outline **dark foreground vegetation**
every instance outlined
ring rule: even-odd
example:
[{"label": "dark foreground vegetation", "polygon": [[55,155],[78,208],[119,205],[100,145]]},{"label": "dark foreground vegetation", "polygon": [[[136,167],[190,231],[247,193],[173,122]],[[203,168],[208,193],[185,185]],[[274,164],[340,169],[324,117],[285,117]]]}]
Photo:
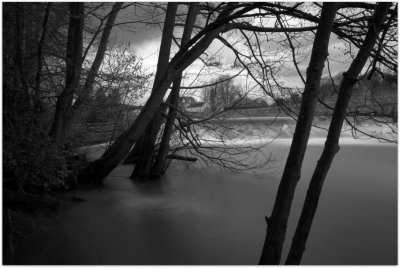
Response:
[{"label": "dark foreground vegetation", "polygon": [[[353,127],[354,132],[386,142],[398,142],[357,128],[359,121],[368,120],[390,127],[396,134],[397,110],[397,3],[272,3],[268,2],[220,3],[45,3],[3,2],[3,238],[5,261],[11,260],[16,248],[13,241],[18,232],[29,233],[29,222],[36,222],[35,213],[55,213],[65,202],[82,201],[78,197],[61,201],[58,193],[72,190],[87,184],[98,184],[126,159],[135,164],[129,178],[139,182],[160,180],[170,166],[171,161],[202,161],[230,170],[242,170],[267,164],[268,158],[255,163],[244,162],[235,156],[259,150],[256,146],[228,146],[222,141],[238,134],[214,120],[245,111],[252,116],[289,116],[297,121],[292,143],[272,212],[266,218],[267,232],[259,264],[280,264],[286,228],[312,125],[318,116],[329,117],[330,123],[324,149],[315,169],[286,264],[300,264],[326,175],[339,148],[339,139],[344,122]],[[156,69],[149,71],[143,67],[140,55],[135,54],[123,35],[144,25],[163,28]],[[109,146],[100,158],[90,162],[76,152],[79,147],[108,141]],[[329,53],[334,39],[343,49],[336,56],[348,66],[336,74],[331,74]],[[289,88],[281,79],[285,69],[293,69],[303,85]],[[227,64],[213,47],[217,42],[235,58],[226,69]],[[223,145],[210,145],[200,133],[215,134]],[[213,79],[199,80],[206,74],[217,74]],[[198,62],[202,63],[200,69],[190,69]],[[256,96],[251,95],[254,88],[260,93]],[[267,45],[272,44],[280,49],[270,49]],[[203,99],[198,103],[193,96]]]}]

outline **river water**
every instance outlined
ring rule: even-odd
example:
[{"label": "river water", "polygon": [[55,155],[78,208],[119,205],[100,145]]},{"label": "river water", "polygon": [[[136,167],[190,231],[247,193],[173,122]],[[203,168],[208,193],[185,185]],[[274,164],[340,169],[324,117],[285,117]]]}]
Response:
[{"label": "river water", "polygon": [[[257,264],[265,237],[266,227],[264,216],[271,213],[284,162],[289,146],[288,142],[276,142],[263,149],[275,152],[275,168],[270,168],[253,173],[239,173],[201,168],[195,164],[191,167],[176,166],[159,182],[135,183],[127,179],[132,169],[131,165],[121,165],[99,186],[79,190],[75,195],[86,200],[68,207],[47,225],[36,232],[17,262],[27,264],[223,264]],[[397,146],[373,144],[344,144],[341,148],[328,174],[302,263],[307,264],[397,264]],[[313,169],[322,149],[322,144],[309,145],[291,213],[283,256],[286,257]]]}]

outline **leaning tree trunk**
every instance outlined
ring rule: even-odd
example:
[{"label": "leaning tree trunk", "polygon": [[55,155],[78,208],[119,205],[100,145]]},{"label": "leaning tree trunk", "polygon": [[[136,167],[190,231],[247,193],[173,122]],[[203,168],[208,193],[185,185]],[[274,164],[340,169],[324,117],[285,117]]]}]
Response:
[{"label": "leaning tree trunk", "polygon": [[[183,47],[173,58],[166,69],[166,73],[164,73],[158,82],[154,85],[154,89],[150,97],[147,101],[142,110],[130,128],[115,142],[111,146],[101,158],[92,162],[79,172],[78,179],[79,183],[99,182],[109,174],[123,159],[128,154],[132,147],[138,140],[162,103],[164,96],[172,82],[207,49],[214,39],[222,32],[228,29],[225,24],[213,24],[216,26],[211,28],[201,38],[197,38],[195,44],[193,41],[191,47],[187,46]],[[221,12],[219,19],[229,15],[231,8],[234,4],[228,4],[229,11]]]},{"label": "leaning tree trunk", "polygon": [[43,59],[43,49],[45,41],[45,38],[47,33],[48,21],[50,13],[50,9],[52,4],[53,3],[49,2],[46,7],[44,18],[42,24],[42,31],[40,40],[38,45],[37,58],[37,72],[35,78],[35,93],[34,106],[34,110],[38,112],[39,111],[41,110],[40,95],[40,85],[42,73]]},{"label": "leaning tree trunk", "polygon": [[298,223],[286,263],[290,265],[299,264],[305,250],[305,246],[318,205],[319,199],[324,181],[335,155],[339,150],[339,140],[347,108],[353,91],[353,87],[373,48],[391,5],[391,3],[379,3],[376,8],[374,20],[371,21],[368,32],[362,45],[356,57],[353,61],[347,72],[343,74],[343,79],[341,83],[339,94],[333,114],[324,148],[313,174],[303,207],[299,222]]},{"label": "leaning tree trunk", "polygon": [[[138,144],[131,153],[137,156],[136,164],[130,178],[141,180],[145,180],[149,178],[149,173],[154,161],[155,151],[155,145],[157,138],[163,119],[161,113],[161,106],[147,127]],[[154,85],[165,72],[167,66],[169,61],[171,46],[173,35],[174,26],[177,7],[177,3],[169,2],[167,8],[166,15],[160,48],[157,66],[157,70],[154,81]]]},{"label": "leaning tree trunk", "polygon": [[[178,106],[179,102],[179,92],[181,83],[182,75],[180,75],[173,83],[172,90],[170,94],[170,99],[169,103],[172,105],[169,108],[168,116],[165,124],[163,134],[155,160],[150,176],[157,178],[164,172],[164,168],[166,159],[169,149],[169,145],[170,139],[173,129],[175,119],[176,115],[176,111],[174,107]],[[194,23],[196,19],[196,15],[197,11],[198,3],[192,2],[189,7],[184,30],[181,41],[181,46],[184,46],[189,41],[191,36]]]},{"label": "leaning tree trunk", "polygon": [[24,49],[26,41],[24,37],[25,25],[23,15],[24,17],[24,3],[15,3],[16,10],[15,13],[16,18],[15,23],[15,54],[14,59],[16,68],[15,77],[15,84],[16,88],[23,89],[29,103],[32,104],[31,94],[30,94],[28,82],[26,81],[25,63],[24,59],[26,53]]},{"label": "leaning tree trunk", "polygon": [[104,58],[105,53],[107,48],[108,41],[112,31],[115,20],[124,2],[118,2],[113,5],[111,10],[108,16],[97,50],[95,58],[89,71],[86,78],[85,83],[83,87],[82,93],[75,102],[73,106],[73,115],[71,119],[67,122],[65,127],[67,131],[69,131],[75,118],[83,113],[86,104],[91,95],[93,90],[93,86],[94,82]]},{"label": "leaning tree trunk", "polygon": [[66,72],[65,87],[60,96],[57,98],[56,109],[52,126],[49,135],[53,137],[58,148],[59,148],[63,145],[65,137],[65,122],[68,120],[72,113],[72,104],[74,92],[78,85],[81,71],[82,47],[82,42],[84,18],[84,3],[80,2],[72,2],[69,4],[70,10],[70,19],[69,23],[66,56]]},{"label": "leaning tree trunk", "polygon": [[315,37],[310,62],[307,71],[306,82],[301,104],[300,111],[293,139],[282,177],[277,194],[271,217],[267,219],[267,233],[259,264],[271,264],[276,265],[280,263],[282,249],[285,238],[288,219],[296,186],[301,174],[301,168],[309,137],[320,88],[320,81],[325,61],[328,55],[328,50],[329,40],[337,8],[337,3],[326,3],[323,4],[321,16]]}]

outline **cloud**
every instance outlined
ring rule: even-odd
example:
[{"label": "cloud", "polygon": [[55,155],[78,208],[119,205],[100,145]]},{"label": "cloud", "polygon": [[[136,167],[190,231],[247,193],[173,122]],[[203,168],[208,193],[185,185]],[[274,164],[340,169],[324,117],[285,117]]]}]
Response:
[{"label": "cloud", "polygon": [[[130,48],[138,54],[143,60],[143,64],[148,71],[154,74],[156,70],[158,55],[162,32],[160,24],[151,24],[135,23],[117,27],[118,38],[124,42],[130,42]],[[221,42],[215,40],[206,51],[207,55],[222,63],[219,68],[213,67],[204,68],[203,61],[197,60],[185,71],[186,77],[182,83],[186,86],[191,85],[196,77],[197,81],[193,83],[198,85],[202,83],[208,82],[222,74],[234,74],[238,71],[232,67],[235,59],[235,55],[230,49],[223,46]],[[282,68],[278,76],[285,86],[303,88],[304,85],[297,72],[292,62],[290,48],[284,47],[280,41],[286,37],[282,34],[266,34],[259,37],[262,48],[265,53],[265,59],[274,62],[286,53],[286,60],[282,60],[275,64]],[[333,33],[329,47],[329,65],[332,75],[334,75],[347,69],[349,65],[348,56],[344,54],[345,48],[342,42]],[[313,35],[314,34],[310,33],[306,36],[298,37],[293,41],[298,49],[298,64],[301,72],[305,78],[308,65],[312,51]],[[239,42],[236,42],[240,36],[237,32],[222,35],[230,42],[242,53],[248,53],[249,50],[244,39]],[[118,18],[119,22],[139,20],[141,16],[130,13],[126,9],[126,14]],[[238,83],[250,87],[254,86],[254,82],[249,84],[245,77],[237,78]],[[175,31],[175,36],[180,37],[182,29]],[[328,75],[328,69],[327,65],[322,75]],[[158,16],[157,20],[163,22],[163,16]],[[196,76],[201,71],[203,71],[202,75]]]}]

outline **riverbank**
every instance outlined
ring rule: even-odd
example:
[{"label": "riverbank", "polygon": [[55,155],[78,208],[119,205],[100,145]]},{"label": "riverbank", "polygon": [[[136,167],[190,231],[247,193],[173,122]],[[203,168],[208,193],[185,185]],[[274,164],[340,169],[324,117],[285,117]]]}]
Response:
[{"label": "riverbank", "polygon": [[[251,118],[239,118],[217,119],[221,121],[210,122],[218,127],[214,133],[207,128],[198,127],[197,132],[205,145],[215,145],[234,146],[243,145],[260,146],[275,143],[290,144],[295,130],[295,121],[289,117],[255,117]],[[346,122],[343,127],[340,140],[340,144],[354,144],[356,145],[373,144],[377,145],[387,143],[397,142],[398,138],[397,132],[398,128],[397,124],[387,123],[378,123],[370,121],[366,121],[357,125],[358,132],[353,127]],[[330,120],[317,120],[311,130],[310,137],[308,144],[313,145],[324,144],[329,126]],[[95,145],[82,147],[74,151],[78,154],[83,154],[88,161],[94,160],[100,157],[108,147],[110,143],[104,143]],[[222,144],[221,140],[220,132],[225,132],[225,136]]]}]

